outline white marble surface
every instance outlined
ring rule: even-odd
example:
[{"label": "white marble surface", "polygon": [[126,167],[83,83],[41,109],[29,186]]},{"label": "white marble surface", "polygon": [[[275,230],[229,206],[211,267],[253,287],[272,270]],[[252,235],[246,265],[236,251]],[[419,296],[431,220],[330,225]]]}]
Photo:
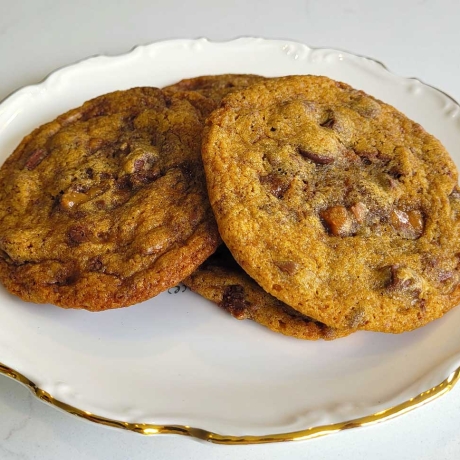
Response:
[{"label": "white marble surface", "polygon": [[[95,54],[116,54],[125,52],[135,45],[170,38],[193,38],[203,36],[217,40],[225,40],[244,35],[249,35],[297,40],[315,46],[339,48],[380,59],[393,71],[401,75],[415,76],[444,90],[460,101],[460,54],[457,47],[460,42],[460,2],[456,0],[389,0],[382,2],[333,0],[325,1],[303,0],[263,1],[237,0],[232,2],[171,0],[167,1],[125,0],[92,2],[88,0],[70,2],[51,0],[10,2],[0,0],[0,99],[21,86],[39,81],[56,68]],[[93,425],[60,412],[34,399],[28,391],[16,382],[0,376],[0,460],[31,459],[133,459],[155,458],[162,459],[252,459],[279,458],[352,459],[359,458],[382,459],[459,459],[460,452],[460,387],[437,401],[397,419],[366,428],[353,430],[302,443],[289,443],[261,446],[216,446],[181,437],[146,437]]]}]

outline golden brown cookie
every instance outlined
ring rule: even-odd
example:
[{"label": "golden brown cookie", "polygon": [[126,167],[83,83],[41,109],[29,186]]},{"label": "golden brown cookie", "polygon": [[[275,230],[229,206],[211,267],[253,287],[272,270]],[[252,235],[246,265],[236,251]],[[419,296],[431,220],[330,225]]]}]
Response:
[{"label": "golden brown cookie", "polygon": [[206,192],[200,150],[203,115],[184,98],[173,96],[167,98],[161,90],[153,88],[136,88],[100,96],[38,128],[24,139],[0,169],[0,279],[8,290],[25,300],[40,303],[51,303],[67,308],[82,308],[95,311],[127,306],[147,299],[176,284],[199,266],[217,247],[220,241]]},{"label": "golden brown cookie", "polygon": [[200,76],[193,78],[181,80],[180,82],[168,86],[162,89],[167,93],[182,92],[188,92],[190,91],[197,92],[203,96],[212,100],[217,105],[221,102],[222,98],[234,91],[247,87],[265,80],[265,77],[249,74],[223,74],[219,75]]},{"label": "golden brown cookie", "polygon": [[460,301],[459,270],[460,242],[460,196],[456,167],[441,143],[417,124],[392,107],[344,84],[319,76],[295,76],[269,80],[227,96],[220,107],[209,119],[204,137],[203,156],[210,198],[222,237],[237,261],[264,289],[302,313],[333,327],[371,330],[397,333],[417,328],[441,316]]},{"label": "golden brown cookie", "polygon": [[215,303],[239,320],[250,319],[274,331],[300,339],[313,340],[323,339],[331,340],[349,335],[352,331],[331,328],[300,313],[264,291],[255,281],[251,279],[235,261],[226,247],[222,245],[201,267],[183,281],[185,285],[205,298]]}]

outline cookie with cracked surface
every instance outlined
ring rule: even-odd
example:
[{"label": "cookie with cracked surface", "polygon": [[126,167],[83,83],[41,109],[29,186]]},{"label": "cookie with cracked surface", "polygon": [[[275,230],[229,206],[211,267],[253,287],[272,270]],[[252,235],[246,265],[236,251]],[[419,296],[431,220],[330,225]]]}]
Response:
[{"label": "cookie with cracked surface", "polygon": [[222,74],[220,75],[210,75],[197,77],[188,79],[184,79],[174,84],[163,88],[166,93],[185,92],[196,92],[213,101],[216,107],[225,96],[233,92],[247,87],[265,80],[266,78],[258,75],[248,74]]},{"label": "cookie with cracked surface", "polygon": [[203,145],[203,157],[210,198],[223,240],[243,269],[267,291],[300,312],[332,327],[370,330],[397,333],[417,328],[439,317],[460,302],[459,268],[460,244],[460,196],[457,171],[452,159],[438,140],[394,108],[345,84],[317,76],[293,76],[272,79],[229,95],[207,121]]},{"label": "cookie with cracked surface", "polygon": [[147,299],[176,284],[191,273],[217,248],[220,240],[205,188],[200,148],[204,117],[190,102],[181,97],[167,96],[157,88],[134,88],[100,96],[38,128],[24,139],[0,169],[0,279],[9,291],[27,301],[39,303],[52,303],[65,308],[82,308],[95,311],[127,306]]},{"label": "cookie with cracked surface", "polygon": [[349,335],[351,331],[331,328],[300,313],[266,292],[253,280],[249,277],[233,258],[231,254],[225,246],[221,246],[203,265],[182,282],[190,289],[216,304],[228,312],[238,320],[250,319],[274,331],[300,339],[311,340],[316,340],[320,339],[331,340]]}]

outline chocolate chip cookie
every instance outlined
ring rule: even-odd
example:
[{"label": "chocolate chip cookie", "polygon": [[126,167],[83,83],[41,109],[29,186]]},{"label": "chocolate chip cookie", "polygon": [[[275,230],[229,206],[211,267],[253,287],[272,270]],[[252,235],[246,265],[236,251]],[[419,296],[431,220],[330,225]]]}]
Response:
[{"label": "chocolate chip cookie", "polygon": [[351,331],[334,329],[303,315],[264,291],[256,282],[249,277],[235,261],[226,247],[222,245],[201,267],[183,281],[185,285],[205,298],[215,303],[239,320],[250,319],[274,331],[300,339],[313,340],[323,339],[331,340],[348,335]]},{"label": "chocolate chip cookie", "polygon": [[25,138],[0,169],[0,279],[9,291],[28,301],[39,303],[52,303],[65,308],[81,308],[95,311],[127,306],[147,299],[176,284],[199,266],[218,246],[220,239],[206,192],[200,150],[204,115],[187,100],[179,95],[166,96],[161,90],[153,88],[136,88],[100,96],[40,127]]},{"label": "chocolate chip cookie", "polygon": [[460,244],[460,192],[456,167],[441,143],[417,124],[392,107],[345,84],[317,76],[293,76],[268,80],[227,96],[208,120],[204,136],[203,158],[211,203],[223,238],[239,265],[267,291],[300,312],[332,327],[370,330],[398,333],[419,327],[441,316],[460,301],[459,270]]}]

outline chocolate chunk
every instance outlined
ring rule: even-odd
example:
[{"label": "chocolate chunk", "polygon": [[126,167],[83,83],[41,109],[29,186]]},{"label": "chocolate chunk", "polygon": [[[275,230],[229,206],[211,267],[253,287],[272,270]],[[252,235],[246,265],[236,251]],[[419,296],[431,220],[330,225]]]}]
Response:
[{"label": "chocolate chunk", "polygon": [[101,271],[102,267],[103,269],[103,264],[101,260],[98,256],[91,258],[88,262],[88,269],[91,271]]},{"label": "chocolate chunk", "polygon": [[324,165],[333,163],[335,160],[334,156],[328,155],[315,153],[308,150],[304,149],[300,146],[298,149],[299,152],[303,157],[308,159],[317,164],[319,164]]},{"label": "chocolate chunk", "polygon": [[112,176],[113,175],[107,172],[101,172],[99,175],[100,180],[102,181],[110,179]]},{"label": "chocolate chunk", "polygon": [[118,190],[131,190],[132,188],[132,183],[130,175],[125,175],[117,179],[116,184],[117,191]]},{"label": "chocolate chunk", "polygon": [[24,167],[29,170],[32,170],[36,168],[43,160],[49,153],[48,151],[43,148],[39,148],[35,150],[28,156],[28,157],[25,163]]},{"label": "chocolate chunk", "polygon": [[423,290],[423,281],[420,275],[419,275],[413,270],[405,266],[394,264],[389,267],[389,271],[390,275],[388,283],[386,286],[387,290],[394,293],[408,295],[417,299],[419,298]]},{"label": "chocolate chunk", "polygon": [[238,319],[245,319],[250,317],[247,310],[247,303],[245,299],[244,286],[238,285],[230,285],[225,289],[221,303],[218,305],[228,311],[233,316]]},{"label": "chocolate chunk", "polygon": [[134,173],[129,176],[130,183],[133,188],[136,188],[154,181],[160,177],[161,175],[160,171],[157,169],[154,170],[141,171]]},{"label": "chocolate chunk", "polygon": [[270,193],[277,198],[282,198],[289,186],[289,184],[284,176],[280,176],[276,174],[268,174],[268,175],[260,177],[260,182],[267,187]]},{"label": "chocolate chunk", "polygon": [[61,126],[65,126],[70,125],[82,118],[82,113],[77,110],[74,110],[70,112],[61,116],[59,121],[60,121]]},{"label": "chocolate chunk", "polygon": [[455,274],[455,272],[450,270],[446,271],[447,270],[440,270],[438,273],[438,279],[440,282],[444,282],[452,278]]},{"label": "chocolate chunk", "polygon": [[87,240],[87,231],[83,226],[79,225],[71,227],[70,227],[68,231],[68,235],[70,242],[70,244],[75,245],[77,245]]},{"label": "chocolate chunk", "polygon": [[77,273],[73,273],[65,277],[62,277],[56,280],[55,284],[59,286],[68,286],[73,284],[77,281],[78,277],[78,275]]},{"label": "chocolate chunk", "polygon": [[283,272],[289,275],[293,275],[297,272],[299,267],[297,263],[292,261],[274,261],[274,264]]},{"label": "chocolate chunk", "polygon": [[327,111],[325,115],[324,120],[320,122],[320,126],[326,128],[332,129],[334,125],[335,121],[334,115],[332,111]]},{"label": "chocolate chunk", "polygon": [[388,172],[389,175],[393,178],[399,180],[400,178],[404,176],[404,172],[399,168],[397,166],[393,166]]},{"label": "chocolate chunk", "polygon": [[13,262],[11,258],[6,251],[0,249],[0,259],[4,260],[9,263],[11,263]]},{"label": "chocolate chunk", "polygon": [[142,159],[136,159],[134,162],[134,169],[136,172],[140,171],[144,169],[145,161]]}]

